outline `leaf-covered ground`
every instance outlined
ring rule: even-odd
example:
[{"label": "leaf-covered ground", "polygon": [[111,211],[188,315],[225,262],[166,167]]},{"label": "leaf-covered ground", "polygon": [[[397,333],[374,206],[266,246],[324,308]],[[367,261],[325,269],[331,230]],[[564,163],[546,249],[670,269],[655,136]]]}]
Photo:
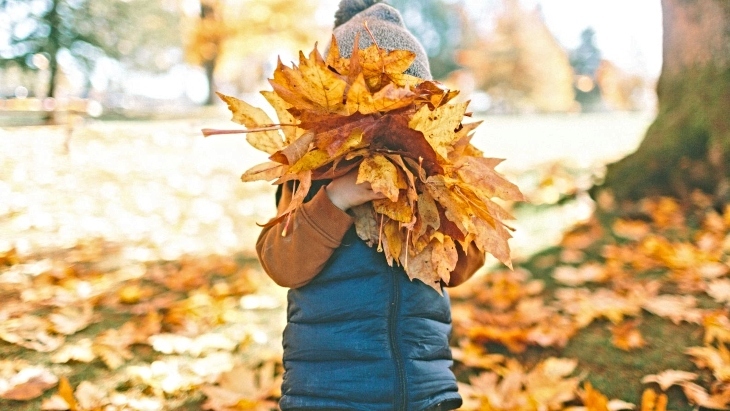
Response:
[{"label": "leaf-covered ground", "polygon": [[[261,271],[251,249],[260,224],[274,213],[272,188],[239,183],[240,172],[261,160],[241,137],[201,138],[198,131],[209,121],[91,124],[77,128],[66,145],[66,129],[42,127],[0,130],[0,346],[0,409],[37,410],[225,410],[270,409],[275,403],[280,372],[280,336],[284,320],[284,291],[272,285]],[[668,199],[651,199],[623,210],[602,198],[600,218],[588,219],[595,207],[584,195],[601,166],[583,161],[536,165],[506,152],[511,175],[533,204],[516,206],[515,271],[510,272],[493,263],[465,286],[453,289],[456,369],[466,401],[464,410],[563,409],[576,406],[591,410],[628,408],[663,410],[662,397],[643,393],[668,394],[668,409],[683,410],[698,404],[720,407],[727,403],[730,327],[725,307],[730,295],[727,277],[730,266],[730,211],[712,209],[700,195],[687,209]],[[482,138],[486,153],[499,136]],[[483,127],[493,131],[501,126],[487,122]]]}]

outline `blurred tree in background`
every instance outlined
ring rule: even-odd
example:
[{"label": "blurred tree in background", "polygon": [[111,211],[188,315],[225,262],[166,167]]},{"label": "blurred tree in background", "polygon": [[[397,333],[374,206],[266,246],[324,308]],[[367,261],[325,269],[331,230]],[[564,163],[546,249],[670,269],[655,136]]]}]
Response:
[{"label": "blurred tree in background", "polygon": [[657,88],[659,113],[636,152],[609,166],[604,184],[592,190],[595,197],[600,190],[609,189],[617,200],[634,200],[653,195],[667,195],[689,200],[695,189],[714,196],[718,204],[730,202],[730,98],[730,3],[726,0],[662,0],[663,22],[663,64]]},{"label": "blurred tree in background", "polygon": [[9,40],[9,47],[0,49],[0,67],[15,65],[37,73],[48,72],[45,96],[56,97],[59,78],[60,63],[72,64],[84,74],[85,94],[90,88],[89,78],[97,62],[104,57],[115,59],[135,67],[150,70],[164,70],[168,68],[164,59],[159,58],[163,51],[179,45],[179,16],[175,1],[121,0],[0,0],[0,19],[9,23],[1,28]]},{"label": "blurred tree in background", "polygon": [[453,1],[435,0],[410,1],[406,0],[390,0],[387,2],[400,11],[403,16],[408,28],[423,45],[428,55],[432,74],[435,79],[442,79],[459,67],[455,62],[454,53],[463,39],[462,22],[462,5]]},{"label": "blurred tree in background", "polygon": [[205,102],[206,105],[212,105],[215,101],[215,86],[214,75],[223,42],[230,36],[233,35],[233,31],[227,28],[222,18],[223,10],[221,3],[217,0],[200,0],[200,7],[199,18],[187,40],[185,50],[186,58],[190,63],[201,66],[204,69],[209,86],[208,89],[208,95]]},{"label": "blurred tree in background", "polygon": [[465,43],[456,56],[458,63],[469,70],[474,79],[476,88],[489,93],[497,112],[520,112],[524,111],[561,112],[574,110],[573,72],[568,59],[567,53],[550,32],[542,19],[539,9],[529,10],[523,8],[518,0],[503,0],[500,13],[496,17],[494,29],[487,33],[478,36]]},{"label": "blurred tree in background", "polygon": [[576,100],[580,103],[583,110],[590,110],[598,108],[601,102],[601,93],[597,85],[597,72],[602,61],[602,55],[595,43],[595,30],[589,26],[581,32],[581,42],[577,49],[573,50],[570,56],[570,62],[575,74],[575,85]]},{"label": "blurred tree in background", "polygon": [[[199,13],[188,16],[184,33],[186,58],[190,63],[202,66],[208,79],[209,92],[206,104],[210,105],[215,102],[216,78],[227,77],[228,82],[238,83],[248,88],[257,89],[268,73],[264,74],[263,70],[273,52],[280,50],[311,50],[315,41],[324,38],[323,34],[332,27],[318,26],[314,17],[319,5],[316,0],[302,0],[294,2],[283,0],[259,0],[255,1],[225,0],[200,0]],[[320,44],[320,52],[324,48]]]}]

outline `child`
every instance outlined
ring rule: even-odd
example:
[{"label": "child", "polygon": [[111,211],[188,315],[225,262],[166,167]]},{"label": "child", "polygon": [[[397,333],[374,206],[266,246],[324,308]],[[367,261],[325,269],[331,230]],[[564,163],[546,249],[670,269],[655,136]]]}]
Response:
[{"label": "child", "polygon": [[[331,181],[315,182],[306,201],[292,217],[286,235],[282,236],[285,221],[262,231],[257,243],[257,251],[263,268],[277,284],[289,288],[287,322],[283,337],[285,371],[280,406],[283,411],[304,410],[440,411],[457,409],[462,403],[451,367],[452,361],[448,338],[451,330],[451,315],[448,294],[441,296],[423,282],[409,279],[402,267],[388,267],[385,256],[358,238],[351,217],[347,212],[351,207],[384,197],[372,190],[368,183],[356,184],[357,168],[347,174]],[[351,54],[356,33],[360,32],[360,49],[370,46],[372,40],[364,25],[364,21],[380,47],[388,50],[409,49],[418,56],[406,73],[425,79],[431,79],[427,57],[422,47],[406,29],[397,10],[376,0],[343,0],[336,15],[334,34],[343,57]],[[459,259],[448,286],[460,285],[484,264],[484,256],[475,246],[465,253],[459,248]],[[279,213],[285,209],[292,196],[291,186],[281,185],[277,194]]]}]

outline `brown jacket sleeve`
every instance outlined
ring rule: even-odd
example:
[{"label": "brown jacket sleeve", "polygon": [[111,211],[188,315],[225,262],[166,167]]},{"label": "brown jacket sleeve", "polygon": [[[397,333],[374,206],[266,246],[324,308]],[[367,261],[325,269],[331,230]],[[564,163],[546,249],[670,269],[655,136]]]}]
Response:
[{"label": "brown jacket sleeve", "polygon": [[[355,221],[351,216],[338,208],[331,202],[323,188],[309,202],[305,203],[292,215],[286,236],[281,235],[287,223],[285,220],[262,230],[257,241],[256,248],[262,267],[275,283],[283,287],[298,288],[308,283],[319,273],[336,248],[339,247],[345,234]],[[448,286],[452,287],[461,284],[472,276],[484,263],[484,255],[472,244],[467,254],[461,248],[457,243],[459,259]],[[292,195],[288,185],[284,185],[278,208],[279,214],[288,206]]]},{"label": "brown jacket sleeve", "polygon": [[485,254],[479,250],[473,242],[469,246],[468,252],[465,253],[459,243],[457,243],[457,251],[459,256],[456,267],[451,274],[449,284],[448,282],[447,287],[454,287],[460,285],[473,276],[476,271],[484,265],[485,261]]},{"label": "brown jacket sleeve", "polygon": [[[345,234],[354,222],[352,217],[332,204],[323,188],[308,202],[303,204],[292,216],[285,237],[282,233],[287,223],[286,219],[270,227],[263,229],[259,236],[256,247],[262,267],[275,283],[283,287],[296,288],[305,285],[318,274],[334,251],[340,244]],[[279,213],[285,210],[291,200],[292,192],[285,183],[278,207]]]}]

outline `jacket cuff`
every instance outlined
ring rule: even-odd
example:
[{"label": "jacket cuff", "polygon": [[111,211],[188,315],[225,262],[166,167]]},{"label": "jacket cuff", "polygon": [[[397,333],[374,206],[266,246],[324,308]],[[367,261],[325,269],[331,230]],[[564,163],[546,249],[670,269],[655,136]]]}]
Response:
[{"label": "jacket cuff", "polygon": [[326,193],[325,189],[321,188],[311,200],[303,205],[301,209],[302,217],[317,231],[321,234],[330,247],[338,247],[341,243],[342,239],[354,222],[354,219],[348,214],[333,204]]}]

